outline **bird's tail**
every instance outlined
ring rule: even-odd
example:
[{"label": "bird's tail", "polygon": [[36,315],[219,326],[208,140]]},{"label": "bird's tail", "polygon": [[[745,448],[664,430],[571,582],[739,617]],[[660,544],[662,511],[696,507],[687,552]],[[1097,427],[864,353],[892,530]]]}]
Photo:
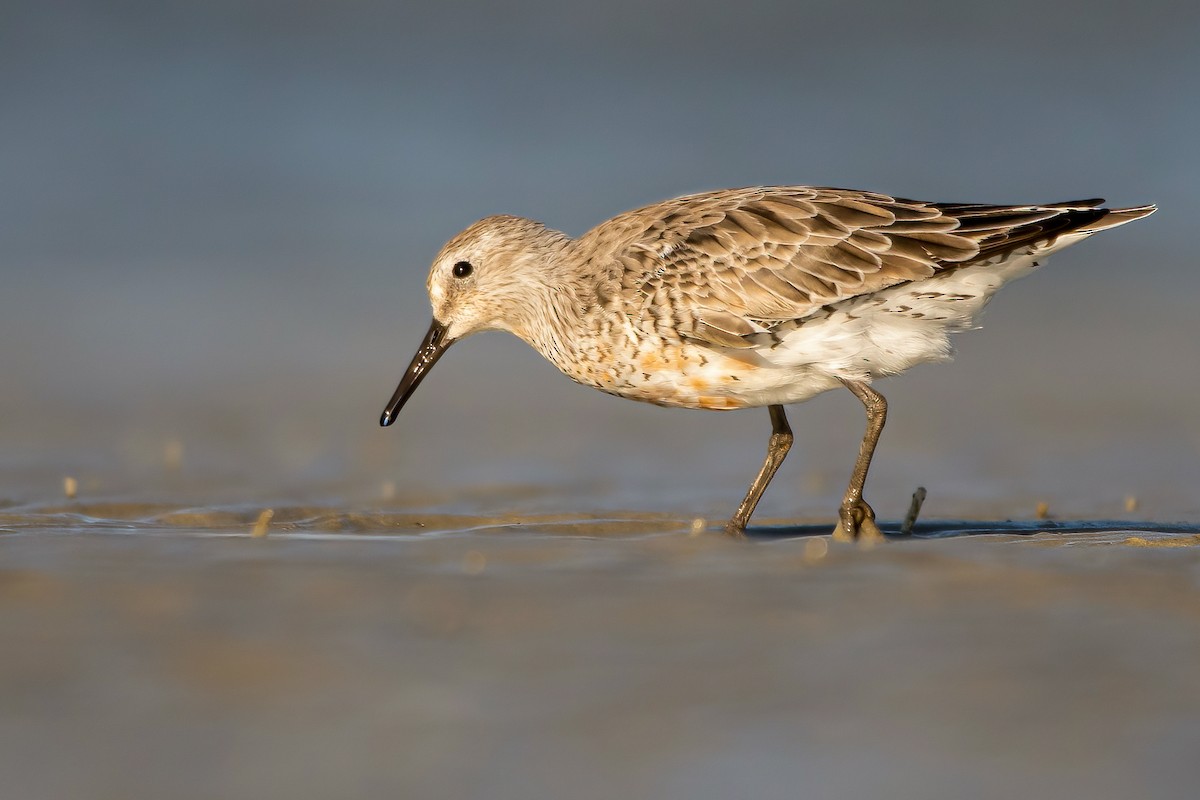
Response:
[{"label": "bird's tail", "polygon": [[1100,209],[1106,212],[1104,216],[1094,221],[1089,223],[1080,230],[1089,233],[1119,226],[1150,215],[1158,209],[1156,205],[1150,204],[1141,206],[1115,209]]}]

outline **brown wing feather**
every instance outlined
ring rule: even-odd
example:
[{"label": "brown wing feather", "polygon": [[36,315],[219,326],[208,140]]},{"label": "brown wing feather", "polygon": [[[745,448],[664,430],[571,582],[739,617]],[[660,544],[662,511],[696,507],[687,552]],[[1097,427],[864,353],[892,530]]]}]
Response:
[{"label": "brown wing feather", "polygon": [[596,256],[616,265],[612,273],[628,313],[642,319],[650,303],[669,298],[670,313],[655,312],[684,336],[731,347],[752,346],[748,338],[776,321],[802,318],[829,304],[1027,247],[1036,247],[1068,231],[1084,228],[1109,213],[1095,200],[1039,206],[1003,206],[923,203],[869,192],[813,187],[764,187],[691,195],[622,214],[585,235]]}]

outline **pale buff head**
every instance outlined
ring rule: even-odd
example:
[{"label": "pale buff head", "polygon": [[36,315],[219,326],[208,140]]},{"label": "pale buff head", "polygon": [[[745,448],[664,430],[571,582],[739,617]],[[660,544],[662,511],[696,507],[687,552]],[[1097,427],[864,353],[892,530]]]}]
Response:
[{"label": "pale buff head", "polygon": [[564,234],[550,230],[538,222],[514,216],[493,216],[478,221],[449,241],[434,260],[427,282],[433,313],[432,325],[382,415],[381,425],[389,425],[427,373],[451,344],[476,332],[487,330],[505,330],[527,339],[531,322],[539,306],[538,298],[555,289],[550,279],[556,259],[570,241]]},{"label": "pale buff head", "polygon": [[451,239],[434,259],[427,281],[434,320],[445,327],[447,340],[454,341],[483,330],[504,330],[521,335],[520,326],[531,301],[544,290],[552,260],[568,239],[563,234],[548,229],[539,222],[514,216],[491,216],[478,221]]}]

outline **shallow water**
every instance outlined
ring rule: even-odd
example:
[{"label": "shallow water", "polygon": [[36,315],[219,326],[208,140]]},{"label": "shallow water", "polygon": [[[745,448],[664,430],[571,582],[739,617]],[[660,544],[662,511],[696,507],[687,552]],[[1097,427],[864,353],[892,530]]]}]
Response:
[{"label": "shallow water", "polygon": [[1018,285],[988,318],[991,331],[962,337],[959,361],[880,384],[892,405],[866,494],[893,532],[918,484],[930,491],[915,533],[864,550],[827,536],[862,429],[862,411],[849,395],[832,393],[789,411],[798,442],[765,497],[749,542],[731,542],[717,532],[761,461],[768,430],[765,412],[681,413],[615,400],[570,384],[516,341],[486,336],[451,351],[391,430],[374,422],[402,364],[321,360],[308,367],[246,373],[214,368],[183,389],[111,379],[83,409],[60,394],[12,394],[0,465],[0,757],[5,797],[691,797],[876,796],[1190,797],[1200,773],[1193,754],[1200,739],[1200,429],[1193,411],[1200,375],[1139,357],[1179,353],[1193,316],[1129,332],[1108,327],[1092,307],[1065,308]]},{"label": "shallow water", "polygon": [[[862,550],[827,537],[863,427],[862,410],[848,393],[831,393],[789,411],[797,444],[764,498],[750,542],[730,542],[717,532],[761,461],[769,430],[765,412],[681,413],[612,399],[569,383],[520,343],[497,335],[455,345],[390,430],[375,421],[425,321],[405,316],[402,346],[348,328],[280,365],[235,348],[181,378],[170,348],[116,352],[83,398],[56,383],[90,357],[50,338],[37,365],[7,393],[0,467],[0,797],[112,797],[777,797],[952,796],[1191,797],[1200,773],[1193,755],[1200,738],[1200,429],[1194,410],[1200,374],[1189,368],[1200,328],[1187,293],[1139,301],[1097,281],[1082,296],[1065,269],[1015,284],[987,316],[988,331],[961,336],[955,365],[923,368],[879,385],[892,405],[866,494],[893,531],[918,484],[930,490],[916,534]],[[1109,324],[1134,312],[1136,329]]]},{"label": "shallow water", "polygon": [[77,500],[7,505],[0,514],[0,769],[11,797],[456,796],[794,797],[800,784],[812,795],[1186,797],[1200,774],[1191,755],[1200,736],[1200,526],[1125,521],[931,521],[869,549],[831,541],[827,524],[759,526],[750,542],[733,542],[685,516],[640,512],[593,514],[446,513],[395,500],[348,508],[319,505],[277,505],[262,537],[251,535],[264,507]]}]

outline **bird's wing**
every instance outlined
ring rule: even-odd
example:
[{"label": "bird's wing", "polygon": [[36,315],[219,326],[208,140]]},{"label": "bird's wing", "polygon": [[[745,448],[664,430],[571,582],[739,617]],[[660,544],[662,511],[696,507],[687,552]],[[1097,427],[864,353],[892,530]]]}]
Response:
[{"label": "bird's wing", "polygon": [[731,347],[752,347],[750,338],[780,321],[802,318],[824,306],[901,283],[925,278],[946,269],[1002,256],[1025,246],[1036,248],[1067,231],[1079,229],[1109,213],[1095,200],[1040,206],[1002,206],[925,203],[861,191],[807,187],[762,187],[691,195],[622,214],[584,235],[611,267],[625,310],[636,323],[669,326],[685,337]]}]

